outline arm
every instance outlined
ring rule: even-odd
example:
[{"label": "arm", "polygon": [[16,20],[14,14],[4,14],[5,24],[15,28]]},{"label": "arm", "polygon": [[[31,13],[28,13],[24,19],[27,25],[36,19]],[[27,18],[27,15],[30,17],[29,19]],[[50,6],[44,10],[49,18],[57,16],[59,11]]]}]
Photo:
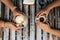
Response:
[{"label": "arm", "polygon": [[17,11],[17,7],[15,6],[14,5],[11,1],[12,0],[1,0],[1,2],[2,2],[7,6],[10,8],[13,13],[14,18],[13,18],[15,22],[15,19],[18,14],[19,16],[22,15],[22,17],[26,17],[26,16],[22,11],[21,13],[18,9]]},{"label": "arm", "polygon": [[57,0],[55,1],[46,7],[49,11],[50,10],[56,7],[60,6],[60,0]]},{"label": "arm", "polygon": [[11,9],[12,12],[16,7],[17,6],[13,6],[15,5],[9,0],[1,0],[1,2],[2,2]]},{"label": "arm", "polygon": [[60,6],[60,0],[57,0],[52,3],[48,5],[47,6],[47,7],[43,9],[38,12],[37,13],[36,17],[39,18],[43,13],[43,11],[46,15],[47,17],[51,9],[55,8],[56,7]]},{"label": "arm", "polygon": [[7,22],[0,20],[0,27],[7,27],[11,29],[16,30],[20,29],[20,27],[16,27],[14,23],[10,22]]},{"label": "arm", "polygon": [[45,31],[49,33],[57,36],[60,37],[60,30],[57,30],[51,29],[49,25],[47,24],[42,23],[38,21],[39,22],[36,22],[37,27],[38,26]]}]

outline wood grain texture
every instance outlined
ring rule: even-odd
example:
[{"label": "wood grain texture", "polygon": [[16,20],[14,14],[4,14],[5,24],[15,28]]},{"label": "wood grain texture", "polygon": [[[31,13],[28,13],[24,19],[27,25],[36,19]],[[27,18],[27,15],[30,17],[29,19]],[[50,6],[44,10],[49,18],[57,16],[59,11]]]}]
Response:
[{"label": "wood grain texture", "polygon": [[30,7],[30,40],[35,40],[35,6],[33,5],[31,6]]},{"label": "wood grain texture", "polygon": [[[4,28],[4,40],[8,40],[9,38],[9,28]],[[9,8],[7,7],[5,7],[5,19],[9,20]]]},{"label": "wood grain texture", "polygon": [[[35,0],[35,5],[23,5],[23,0],[12,0],[13,3],[14,3],[15,6],[17,6],[20,11],[24,12],[26,15],[27,16],[27,22],[28,23],[27,26],[17,31],[14,30],[9,30],[9,28],[4,28],[4,33],[3,33],[3,40],[48,40],[49,39],[49,40],[60,40],[60,38],[57,37],[56,36],[54,36],[51,34],[48,35],[48,33],[44,31],[42,31],[43,30],[35,25],[35,14],[38,14],[36,12],[38,12],[39,10],[41,10],[41,7],[44,8],[46,5],[44,5],[43,7],[38,3],[39,0]],[[12,13],[11,13],[9,8],[5,6],[5,9],[4,9],[5,10],[5,16],[4,17],[9,20],[9,17],[10,17],[9,12],[11,14],[11,20],[13,16]],[[59,12],[60,13],[60,9],[59,8],[58,9],[55,9],[55,14],[57,18],[57,16],[60,16]],[[47,5],[50,4],[53,2],[53,0],[45,0],[46,3],[47,3]],[[1,5],[2,5],[0,1],[0,16],[2,16],[1,13],[3,13],[3,12],[1,12],[2,10],[1,9],[2,6]],[[53,9],[50,13],[54,13]],[[50,16],[49,17],[51,18],[52,17],[52,14],[50,14]],[[0,37],[0,40],[2,40],[2,37]],[[56,15],[56,13],[58,13],[58,15]],[[60,19],[58,19],[56,21]],[[10,32],[10,35],[9,32]],[[55,25],[53,24],[53,25]],[[41,1],[41,0],[40,0]],[[51,19],[50,19],[51,20]],[[0,34],[1,35],[1,34]],[[49,37],[48,37],[49,36]]]},{"label": "wood grain texture", "polygon": [[28,34],[28,29],[29,31],[28,26],[29,28],[28,23],[28,16],[29,12],[27,11],[29,11],[28,7],[30,7],[28,5],[24,5],[24,13],[26,14],[27,18],[27,24],[28,25],[24,26],[23,31],[23,40],[28,40],[29,39]]},{"label": "wood grain texture", "polygon": [[[42,31],[40,28],[41,27],[36,26],[37,30],[36,35],[37,36],[36,40],[42,40],[42,33],[41,35]],[[36,0],[36,12],[38,12],[39,11],[41,7],[38,2],[38,0]]]}]

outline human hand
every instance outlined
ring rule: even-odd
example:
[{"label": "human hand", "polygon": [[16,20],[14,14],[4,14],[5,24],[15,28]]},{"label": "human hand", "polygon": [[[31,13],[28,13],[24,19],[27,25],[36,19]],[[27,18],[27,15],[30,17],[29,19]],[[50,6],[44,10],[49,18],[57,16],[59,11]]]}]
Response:
[{"label": "human hand", "polygon": [[36,24],[36,25],[42,29],[44,31],[51,34],[56,36],[59,37],[60,37],[60,30],[51,29],[49,24],[47,23],[45,24],[41,22],[37,21]]},{"label": "human hand", "polygon": [[11,12],[13,12],[14,20],[14,22],[17,16],[23,16],[21,17],[25,19],[26,17],[26,15],[22,12],[21,12],[17,9],[13,9],[15,10]]},{"label": "human hand", "polygon": [[51,29],[49,24],[47,22],[46,24],[39,21],[38,22],[37,20],[36,25],[42,29],[43,30],[49,33],[49,32]]},{"label": "human hand", "polygon": [[[36,25],[40,27],[42,29],[47,32],[52,29],[50,27],[50,26],[48,22],[48,15],[50,11],[50,10],[46,8],[44,9],[43,9],[37,13],[36,18],[38,18],[37,22],[36,20]],[[46,14],[46,20],[47,18],[46,23],[40,22],[39,19],[41,16],[42,15],[45,14]]]},{"label": "human hand", "polygon": [[14,23],[10,22],[5,22],[5,27],[8,27],[9,28],[17,31],[18,30],[22,27],[19,26],[18,28]]},{"label": "human hand", "polygon": [[38,12],[37,11],[36,18],[40,18],[41,15],[46,14],[46,19],[50,11],[48,8],[44,8],[46,9],[43,9]]},{"label": "human hand", "polygon": [[19,11],[19,10],[16,9],[13,11],[14,21],[15,22],[18,24],[22,25],[25,21],[27,17],[26,16],[24,13]]},{"label": "human hand", "polygon": [[[41,11],[40,10],[40,13],[38,13],[36,17],[37,18],[39,18],[36,22],[36,26],[40,27],[43,31],[47,32],[53,35],[57,35],[55,36],[60,37],[60,30],[56,30],[51,28],[47,20],[46,19],[45,23],[38,20],[40,19],[41,15],[43,15],[43,13],[41,13],[42,12],[45,12],[43,10]],[[46,18],[48,18],[48,14],[46,14]],[[44,10],[47,12],[44,13],[48,13],[49,11]]]}]

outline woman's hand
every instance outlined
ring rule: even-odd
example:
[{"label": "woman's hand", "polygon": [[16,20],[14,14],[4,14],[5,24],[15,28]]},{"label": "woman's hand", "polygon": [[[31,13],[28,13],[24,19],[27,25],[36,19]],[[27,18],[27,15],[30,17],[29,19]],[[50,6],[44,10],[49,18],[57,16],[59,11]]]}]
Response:
[{"label": "woman's hand", "polygon": [[14,30],[19,30],[20,28],[21,27],[17,27],[14,23],[10,22],[6,22],[4,23],[5,27],[7,27]]},{"label": "woman's hand", "polygon": [[41,15],[46,14],[46,18],[47,17],[50,11],[49,8],[44,8],[46,9],[43,9],[38,12],[37,11],[36,18],[40,18]]},{"label": "woman's hand", "polygon": [[[43,30],[49,33],[57,36],[58,37],[60,37],[60,30],[57,30],[51,29],[49,24],[47,20],[46,23],[40,22],[39,19],[36,21],[36,25],[39,27]],[[42,9],[41,11],[37,13],[36,18],[41,18],[39,17],[45,13],[46,14],[46,18],[47,18],[50,10]]]},{"label": "woman's hand", "polygon": [[37,20],[36,25],[45,31],[49,33],[49,32],[51,29],[48,23],[46,23],[46,24],[39,21],[38,22]]},{"label": "woman's hand", "polygon": [[15,8],[12,12],[13,12],[14,20],[14,22],[17,16],[23,16],[21,17],[25,19],[26,17],[26,15],[22,12],[21,12]]},{"label": "woman's hand", "polygon": [[58,37],[60,37],[60,30],[51,29],[49,24],[47,23],[45,24],[41,22],[37,21],[36,24],[36,25],[42,29],[44,31],[49,33]]},{"label": "woman's hand", "polygon": [[[48,18],[48,15],[50,11],[49,8],[46,8],[41,10],[37,13],[36,18],[38,18],[39,19],[41,15],[46,14],[46,18]],[[50,27],[48,23],[49,22],[45,22],[48,24],[45,24],[41,22],[38,20],[37,22],[36,20],[36,25],[40,27],[42,29],[48,31],[46,30],[50,29]]]}]

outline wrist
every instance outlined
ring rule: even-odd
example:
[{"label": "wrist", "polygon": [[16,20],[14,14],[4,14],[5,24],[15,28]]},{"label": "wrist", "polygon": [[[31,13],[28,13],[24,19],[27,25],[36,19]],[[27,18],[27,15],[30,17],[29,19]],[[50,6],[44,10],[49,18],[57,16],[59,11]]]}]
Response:
[{"label": "wrist", "polygon": [[12,8],[11,11],[14,12],[16,12],[14,11],[18,8],[16,6]]},{"label": "wrist", "polygon": [[46,9],[48,11],[50,11],[52,9],[51,6],[47,6]]},{"label": "wrist", "polygon": [[18,11],[18,8],[16,7],[15,6],[12,10],[14,16]]}]

